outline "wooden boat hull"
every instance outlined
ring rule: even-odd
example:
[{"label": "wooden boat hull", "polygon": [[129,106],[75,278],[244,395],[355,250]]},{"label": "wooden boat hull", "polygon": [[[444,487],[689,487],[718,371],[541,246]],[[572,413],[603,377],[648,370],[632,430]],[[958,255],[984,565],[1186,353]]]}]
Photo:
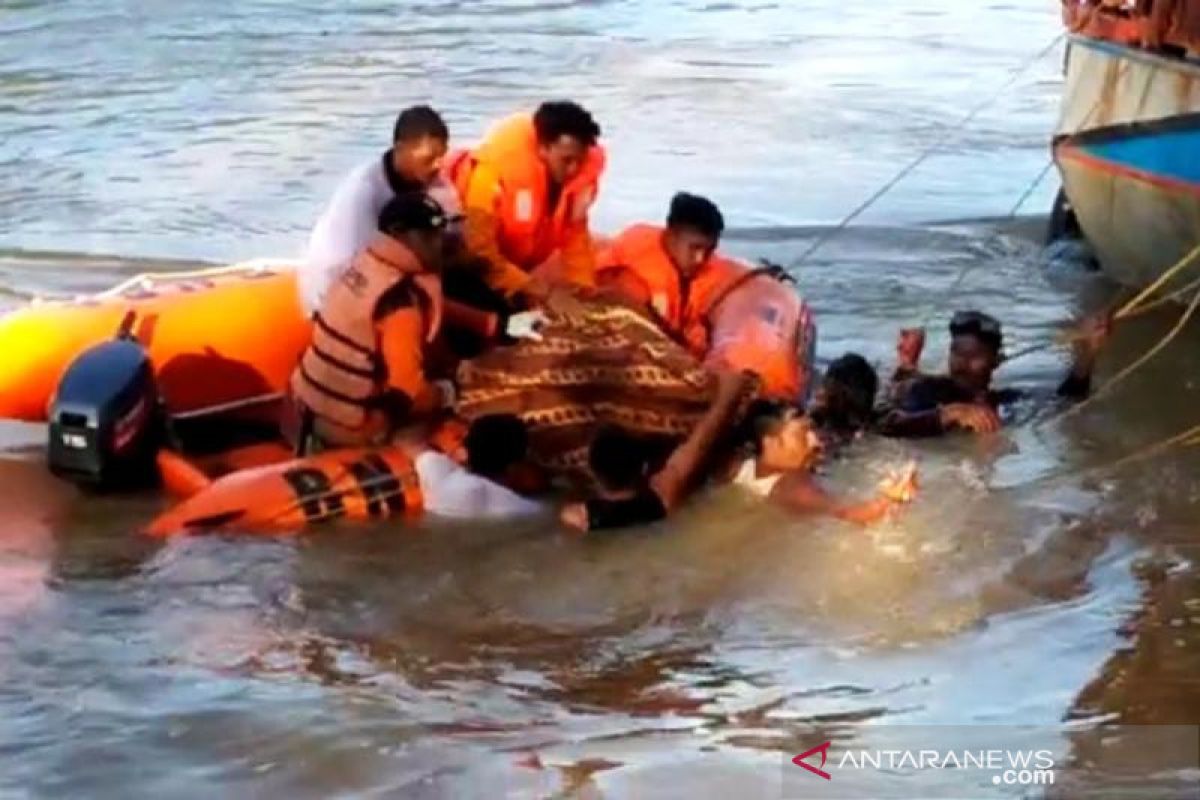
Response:
[{"label": "wooden boat hull", "polygon": [[[1084,234],[1092,246],[1105,272],[1119,283],[1139,287],[1156,279],[1200,242],[1200,144],[1200,66],[1107,42],[1078,38],[1070,40],[1063,109],[1053,150],[1065,191]],[[1186,272],[1180,280],[1191,280],[1195,273]]]}]

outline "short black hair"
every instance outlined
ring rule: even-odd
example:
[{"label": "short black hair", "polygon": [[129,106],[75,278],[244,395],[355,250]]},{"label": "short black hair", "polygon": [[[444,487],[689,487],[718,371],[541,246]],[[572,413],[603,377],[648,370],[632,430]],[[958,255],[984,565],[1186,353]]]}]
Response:
[{"label": "short black hair", "polygon": [[402,142],[414,142],[429,137],[448,142],[449,136],[448,127],[438,112],[428,105],[417,105],[405,109],[398,116],[394,126],[393,135],[393,143]]},{"label": "short black hair", "polygon": [[751,402],[738,429],[737,440],[740,446],[747,447],[758,456],[762,451],[762,439],[775,432],[783,421],[789,406],[781,401],[759,398]]},{"label": "short black hair", "polygon": [[422,191],[411,191],[397,195],[387,202],[381,212],[378,221],[378,229],[385,234],[397,235],[410,231],[431,231],[444,229],[447,222],[446,214],[439,203]]},{"label": "short black hair", "polygon": [[977,310],[963,310],[955,312],[949,325],[949,331],[952,337],[963,336],[972,336],[990,348],[998,355],[1003,347],[1003,335],[1001,323],[995,317]]},{"label": "short black hair", "polygon": [[670,228],[691,228],[713,239],[719,239],[724,229],[724,219],[717,205],[705,197],[684,192],[679,192],[672,198],[666,224]]},{"label": "short black hair", "polygon": [[857,429],[866,426],[872,418],[879,381],[875,368],[861,354],[849,352],[832,361],[823,376],[823,384],[827,394],[827,406],[823,409],[818,422],[828,426]]},{"label": "short black hair", "polygon": [[597,431],[589,447],[588,462],[591,472],[601,486],[609,491],[619,491],[639,488],[644,484],[651,461],[651,449],[646,441],[618,426],[606,424]]},{"label": "short black hair", "polygon": [[590,113],[577,103],[570,101],[552,101],[543,103],[536,111],[533,120],[538,139],[543,144],[555,143],[560,137],[569,136],[577,139],[586,146],[591,147],[596,143],[601,134],[601,129]]},{"label": "short black hair", "polygon": [[468,470],[489,479],[501,476],[507,468],[523,460],[528,452],[529,437],[526,425],[519,417],[511,414],[489,414],[478,418],[471,423],[465,439]]}]

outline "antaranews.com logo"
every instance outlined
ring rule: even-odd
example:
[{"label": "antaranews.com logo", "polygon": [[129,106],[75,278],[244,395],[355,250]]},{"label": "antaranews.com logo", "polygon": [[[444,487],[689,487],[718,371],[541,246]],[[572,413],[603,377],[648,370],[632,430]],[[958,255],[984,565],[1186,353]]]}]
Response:
[{"label": "antaranews.com logo", "polygon": [[1114,797],[1195,798],[1200,779],[1200,725],[1063,724],[1040,726],[964,725],[856,725],[812,731],[801,752],[782,757],[781,797],[790,800],[965,800],[1028,797],[1081,797],[1102,789]]},{"label": "antaranews.com logo", "polygon": [[[852,769],[857,770],[872,769],[877,771],[902,772],[908,770],[935,770],[942,769],[992,771],[991,781],[993,785],[1019,786],[1039,786],[1054,785],[1054,753],[1048,749],[1032,750],[1010,750],[1002,749],[980,750],[889,749],[885,750],[847,749],[838,760],[836,766],[838,770]],[[796,756],[791,762],[823,780],[832,780],[833,775],[825,770],[833,742],[827,741]],[[818,756],[821,760],[817,766],[809,762]]]}]

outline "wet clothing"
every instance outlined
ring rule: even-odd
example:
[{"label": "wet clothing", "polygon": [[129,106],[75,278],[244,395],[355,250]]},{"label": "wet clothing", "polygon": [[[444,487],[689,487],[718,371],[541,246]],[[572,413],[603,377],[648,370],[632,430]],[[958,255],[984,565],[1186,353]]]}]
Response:
[{"label": "wet clothing", "polygon": [[589,525],[589,531],[624,527],[641,524],[646,524],[664,519],[667,515],[667,511],[660,497],[648,487],[631,498],[616,500],[594,498],[586,502]]},{"label": "wet clothing", "polygon": [[542,512],[543,508],[539,503],[521,496],[506,487],[473,473],[443,454],[433,451],[425,451],[417,456],[414,463],[419,480],[426,512],[445,517],[476,519],[490,519],[534,515]]},{"label": "wet clothing", "polygon": [[[879,411],[874,428],[881,435],[902,438],[918,438],[942,435],[948,431],[942,424],[938,408],[945,405],[977,402],[975,398],[947,376],[932,376],[898,370],[893,379],[893,386],[889,391],[890,400]],[[1040,392],[1015,388],[1004,388],[987,392],[986,402],[997,410],[1005,424],[1014,423],[1017,405],[1029,402],[1038,409],[1053,405],[1057,402],[1082,400],[1091,392],[1091,376],[1079,376],[1072,369],[1059,385],[1053,397]]]},{"label": "wet clothing", "polygon": [[778,473],[762,477],[757,476],[757,461],[752,458],[744,461],[739,468],[732,481],[736,485],[756,495],[764,498],[769,497],[783,475]]},{"label": "wet clothing", "polygon": [[379,217],[385,205],[398,194],[423,190],[440,204],[450,218],[458,216],[460,207],[457,195],[452,186],[440,177],[427,189],[402,177],[394,170],[390,149],[380,157],[376,157],[356,167],[340,184],[312,230],[303,262],[298,271],[298,286],[303,307],[310,314],[316,311],[329,288],[352,261],[377,235]]}]

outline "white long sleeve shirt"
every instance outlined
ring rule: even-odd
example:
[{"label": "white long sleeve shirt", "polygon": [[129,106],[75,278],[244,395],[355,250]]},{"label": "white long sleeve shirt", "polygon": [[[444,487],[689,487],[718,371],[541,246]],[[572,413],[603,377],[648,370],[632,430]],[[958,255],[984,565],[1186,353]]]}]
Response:
[{"label": "white long sleeve shirt", "polygon": [[424,451],[415,458],[415,466],[423,497],[425,512],[443,517],[477,519],[496,519],[539,514],[544,510],[541,504],[521,496],[507,488],[471,472],[443,454],[433,451]]},{"label": "white long sleeve shirt", "polygon": [[[304,260],[299,269],[297,279],[302,304],[307,315],[318,309],[328,289],[348,267],[353,259],[378,234],[378,218],[384,207],[397,193],[389,180],[385,163],[390,154],[360,164],[344,178],[311,231]],[[451,218],[459,216],[461,204],[453,186],[439,176],[426,192],[441,205]]]}]

